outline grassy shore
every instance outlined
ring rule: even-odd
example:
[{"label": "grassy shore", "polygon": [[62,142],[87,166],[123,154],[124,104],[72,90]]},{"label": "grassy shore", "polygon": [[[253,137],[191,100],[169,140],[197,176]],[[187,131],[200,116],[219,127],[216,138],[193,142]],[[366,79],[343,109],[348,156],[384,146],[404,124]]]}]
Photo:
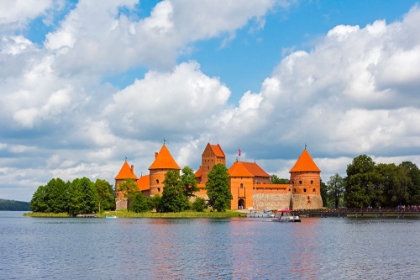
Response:
[{"label": "grassy shore", "polygon": [[[97,216],[100,218],[104,218],[108,215],[116,216],[119,218],[222,218],[243,217],[247,215],[236,211],[228,210],[225,212],[209,212],[211,211],[202,212],[186,211],[175,213],[157,213],[151,212],[139,213],[129,212],[125,210],[119,211],[107,211],[102,213],[98,213]],[[24,216],[31,217],[49,217],[47,218],[56,217],[71,217],[66,213],[57,213],[59,214],[51,213],[24,213]]]},{"label": "grassy shore", "polygon": [[67,213],[49,213],[27,212],[29,213],[24,213],[23,216],[28,217],[36,217],[53,218],[70,218],[71,216]]}]

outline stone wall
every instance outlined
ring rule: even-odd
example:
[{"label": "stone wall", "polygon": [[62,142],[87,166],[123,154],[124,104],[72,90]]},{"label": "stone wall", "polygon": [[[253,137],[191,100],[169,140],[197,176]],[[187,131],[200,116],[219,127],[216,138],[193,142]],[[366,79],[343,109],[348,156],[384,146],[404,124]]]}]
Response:
[{"label": "stone wall", "polygon": [[116,210],[123,210],[127,209],[128,203],[126,198],[118,198],[115,200],[116,204]]},{"label": "stone wall", "polygon": [[258,193],[253,195],[254,201],[254,209],[259,211],[260,210],[264,210],[285,209],[289,209],[290,205],[291,197],[292,197],[291,193],[283,194],[258,194]]},{"label": "stone wall", "polygon": [[295,194],[293,195],[292,196],[292,200],[291,204],[294,210],[301,209],[319,209],[323,207],[323,204],[322,199],[320,195],[313,195],[307,194],[309,195],[303,195]]}]

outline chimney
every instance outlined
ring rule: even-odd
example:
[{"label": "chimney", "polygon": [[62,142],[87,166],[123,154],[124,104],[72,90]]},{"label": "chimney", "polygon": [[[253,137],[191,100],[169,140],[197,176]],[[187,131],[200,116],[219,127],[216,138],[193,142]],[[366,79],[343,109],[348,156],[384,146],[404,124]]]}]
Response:
[{"label": "chimney", "polygon": [[131,165],[131,170],[133,174],[134,172],[134,165]]},{"label": "chimney", "polygon": [[158,154],[158,152],[155,152],[155,160],[157,158]]}]

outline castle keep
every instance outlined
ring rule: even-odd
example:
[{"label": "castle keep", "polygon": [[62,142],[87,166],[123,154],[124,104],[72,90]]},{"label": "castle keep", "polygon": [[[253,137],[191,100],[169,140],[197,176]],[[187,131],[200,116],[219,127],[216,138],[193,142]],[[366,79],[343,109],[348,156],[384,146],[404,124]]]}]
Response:
[{"label": "castle keep", "polygon": [[[253,208],[257,210],[272,209],[317,209],[323,206],[320,191],[320,170],[317,166],[308,152],[305,148],[290,171],[290,184],[270,184],[270,176],[255,162],[236,161],[228,170],[230,177],[230,188],[233,198],[231,202],[231,209],[242,209]],[[137,177],[134,172],[134,166],[129,164],[125,161],[115,179],[116,201],[116,210],[127,209],[127,201],[119,190],[119,184],[128,179],[133,179],[144,196],[161,195],[164,187],[163,183],[166,172],[170,170],[177,170],[181,169],[172,156],[165,143],[159,152],[155,153],[155,159],[149,168],[149,174]],[[196,172],[195,176],[199,190],[195,196],[207,199],[207,193],[205,189],[205,184],[208,179],[208,174],[217,163],[226,165],[226,160],[224,152],[219,144],[215,145],[208,143],[203,152],[201,165]]]}]

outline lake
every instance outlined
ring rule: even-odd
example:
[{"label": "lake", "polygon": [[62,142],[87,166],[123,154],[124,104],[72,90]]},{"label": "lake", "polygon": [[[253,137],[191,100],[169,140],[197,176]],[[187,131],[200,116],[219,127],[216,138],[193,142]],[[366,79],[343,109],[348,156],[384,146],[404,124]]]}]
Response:
[{"label": "lake", "polygon": [[23,212],[0,212],[0,279],[227,279],[418,279],[420,275],[420,219],[366,219],[344,218],[302,218],[302,223],[276,223],[246,218],[220,219],[118,219],[42,218],[23,217]]}]

